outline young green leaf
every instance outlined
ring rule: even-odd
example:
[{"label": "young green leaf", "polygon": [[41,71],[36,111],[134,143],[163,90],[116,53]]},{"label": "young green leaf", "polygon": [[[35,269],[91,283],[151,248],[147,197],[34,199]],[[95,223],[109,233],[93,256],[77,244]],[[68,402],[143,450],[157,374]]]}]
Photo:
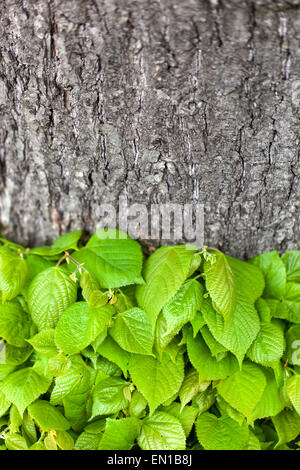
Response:
[{"label": "young green leaf", "polygon": [[142,422],[141,432],[138,437],[138,444],[142,450],[184,450],[186,445],[185,440],[185,434],[181,424],[175,417],[167,413],[159,411],[149,417],[145,418]]},{"label": "young green leaf", "polygon": [[70,305],[76,301],[77,293],[77,286],[69,277],[67,273],[62,268],[56,267],[51,267],[37,275],[32,282],[29,288],[28,297],[28,303],[31,315],[34,322],[40,330],[55,327],[62,312]]},{"label": "young green leaf", "polygon": [[70,358],[72,364],[70,368],[66,371],[64,375],[56,377],[54,387],[52,391],[50,400],[51,404],[56,405],[61,404],[64,398],[70,395],[79,395],[84,393],[88,391],[91,387],[93,382],[93,378],[91,370],[86,364],[80,355],[76,355]]},{"label": "young green leaf", "polygon": [[228,416],[225,415],[218,418],[214,415],[208,412],[198,416],[196,423],[196,431],[199,442],[203,446],[205,450],[242,450],[246,447],[249,437],[249,429],[245,426],[241,426],[235,421]]},{"label": "young green leaf", "polygon": [[82,432],[78,437],[75,444],[74,450],[98,450],[99,445],[102,436],[98,434],[91,434],[87,432]]},{"label": "young green leaf", "polygon": [[55,407],[51,405],[48,401],[44,400],[38,400],[30,405],[29,404],[28,411],[29,415],[34,419],[39,427],[43,432],[52,430],[57,431],[65,431],[70,428],[70,424],[59,410]]},{"label": "young green leaf", "polygon": [[186,372],[186,373],[179,392],[179,396],[181,403],[181,409],[183,409],[185,405],[191,401],[195,395],[197,395],[200,391],[200,387],[199,374],[195,369],[191,368],[191,369]]},{"label": "young green leaf", "polygon": [[107,336],[97,349],[97,352],[105,358],[119,366],[123,373],[126,378],[127,374],[128,365],[130,357],[130,353],[124,350],[116,343],[112,337]]},{"label": "young green leaf", "polygon": [[85,248],[82,248],[72,256],[78,263],[84,263],[85,268],[95,276],[101,287],[111,288],[125,286],[131,284],[141,284],[144,282],[141,276],[142,262],[142,251],[140,245],[135,241],[129,238],[124,232],[120,232],[116,230],[99,230],[90,239]]},{"label": "young green leaf", "polygon": [[20,306],[17,302],[7,302],[3,305],[0,305],[0,337],[2,338],[10,344],[17,347],[25,347],[27,344],[25,339],[30,335],[30,323],[28,315]]},{"label": "young green leaf", "polygon": [[286,384],[286,391],[290,400],[298,414],[300,415],[300,375],[294,375],[290,377],[289,377]]},{"label": "young green leaf", "polygon": [[35,400],[47,391],[51,382],[47,377],[39,375],[33,368],[27,367],[12,373],[4,380],[1,390],[5,394],[6,398],[16,406],[21,416],[23,416],[24,410]]},{"label": "young green leaf", "polygon": [[269,369],[263,369],[264,374],[266,378],[266,386],[262,395],[259,401],[253,410],[250,417],[250,422],[253,422],[257,419],[261,419],[277,415],[279,413],[284,409],[284,405],[281,399],[280,390],[275,377],[273,371]]},{"label": "young green leaf", "polygon": [[285,319],[291,322],[300,324],[300,283],[292,282],[287,282],[285,290],[283,294],[283,298],[278,302],[276,311],[272,315],[277,318]]},{"label": "young green leaf", "polygon": [[74,231],[62,235],[56,239],[54,243],[50,246],[44,246],[32,249],[29,253],[41,256],[50,257],[56,256],[61,253],[68,250],[77,250],[78,241],[81,237],[82,233],[81,231]]},{"label": "young green leaf", "polygon": [[10,407],[11,406],[11,402],[1,390],[0,391],[0,417],[1,417],[6,414],[6,413]]},{"label": "young green leaf", "polygon": [[113,326],[109,331],[110,334],[120,347],[127,351],[134,353],[141,354],[151,355],[154,339],[151,322],[147,314],[139,308],[135,307],[118,314]]},{"label": "young green leaf", "polygon": [[247,355],[253,362],[266,366],[270,367],[280,360],[283,354],[285,347],[285,343],[284,336],[282,331],[276,324],[270,323],[261,323],[261,327],[258,335],[248,350]]},{"label": "young green leaf", "polygon": [[238,362],[232,354],[228,354],[224,359],[218,361],[217,359],[213,357],[209,349],[200,334],[195,339],[190,329],[187,336],[187,350],[189,359],[192,364],[199,374],[199,380],[202,381],[223,379],[234,373],[238,368]]},{"label": "young green leaf", "polygon": [[88,302],[90,297],[94,291],[99,291],[99,285],[95,278],[89,273],[87,271],[83,271],[80,278],[80,286],[82,290],[82,295],[84,299]]},{"label": "young green leaf", "polygon": [[140,428],[140,424],[139,420],[133,417],[121,419],[113,419],[107,418],[105,430],[102,438],[100,442],[99,450],[130,450],[133,446],[136,439],[139,433]]},{"label": "young green leaf", "polygon": [[22,254],[19,255],[8,248],[0,248],[0,288],[3,304],[6,300],[10,300],[17,296],[20,292],[25,283],[28,276],[28,269],[26,261],[23,258]]},{"label": "young green leaf", "polygon": [[250,262],[259,267],[263,273],[265,278],[265,282],[264,297],[277,298],[281,298],[284,292],[286,283],[286,273],[285,266],[282,260],[279,256],[277,251],[274,250],[269,252],[259,255],[251,259]]},{"label": "young green leaf", "polygon": [[155,251],[147,260],[144,267],[143,274],[147,284],[137,287],[137,298],[139,306],[146,311],[150,318],[154,327],[158,315],[162,307],[174,296],[188,276],[189,270],[195,250],[188,249],[184,244],[183,246],[167,247],[162,247]]},{"label": "young green leaf", "polygon": [[213,263],[209,260],[204,260],[204,270],[206,287],[213,301],[216,308],[224,319],[226,325],[233,315],[236,307],[236,285],[234,275],[225,255],[222,253],[215,253],[215,262]]},{"label": "young green leaf", "polygon": [[165,407],[162,407],[162,411],[165,412],[174,417],[180,422],[185,433],[186,438],[188,438],[194,424],[196,417],[199,412],[196,407],[187,405],[182,408],[180,404],[176,402],[174,402],[169,405]]},{"label": "young green leaf", "polygon": [[152,357],[133,354],[129,362],[129,370],[133,383],[146,399],[150,408],[150,415],[152,415],[159,405],[166,401],[173,395],[178,392],[182,383],[184,376],[182,354],[178,355],[175,363],[173,363],[169,355],[165,354],[163,355],[161,361]]},{"label": "young green leaf", "polygon": [[266,384],[266,379],[264,374],[259,367],[249,362],[245,362],[243,365],[242,370],[235,372],[232,376],[227,378],[218,385],[217,389],[219,393],[232,407],[240,412],[249,419],[251,414],[262,397]]},{"label": "young green leaf", "polygon": [[39,354],[45,355],[50,357],[55,355],[59,352],[55,343],[55,329],[45,329],[41,331],[31,338],[27,340],[34,348]]},{"label": "young green leaf", "polygon": [[299,436],[300,432],[300,416],[294,411],[289,410],[285,410],[280,413],[272,418],[272,421],[278,435],[278,443],[276,444],[276,448],[295,439]]},{"label": "young green leaf", "polygon": [[89,308],[89,305],[85,302],[76,302],[67,307],[59,318],[55,331],[55,342],[59,350],[61,350],[67,354],[74,354],[79,352],[84,349],[95,340],[95,339],[106,326],[110,320],[114,312],[113,306],[109,305],[97,308]]},{"label": "young green leaf", "polygon": [[124,389],[128,386],[127,382],[120,378],[114,377],[109,378],[101,381],[94,389],[93,393],[93,397],[92,414],[91,419],[97,416],[107,415],[118,412],[123,409],[127,407],[128,401],[124,393]]},{"label": "young green leaf", "polygon": [[138,418],[141,418],[145,413],[145,411],[147,407],[147,402],[145,398],[143,396],[138,390],[134,390],[132,394],[129,406],[129,412],[130,416]]},{"label": "young green leaf", "polygon": [[293,250],[287,252],[283,254],[281,258],[285,266],[286,270],[287,277],[287,281],[298,282],[300,282],[300,250]]},{"label": "young green leaf", "polygon": [[8,435],[5,439],[5,443],[7,447],[8,450],[20,450],[25,451],[23,450],[28,450],[28,445],[27,447],[26,439],[22,436],[21,435],[16,433],[17,434],[12,434]]},{"label": "young green leaf", "polygon": [[156,327],[156,347],[160,354],[161,354],[166,347],[179,332],[186,323],[193,320],[202,303],[203,295],[203,287],[199,282],[193,279],[188,279],[183,285],[178,292],[164,307],[158,317]]},{"label": "young green leaf", "polygon": [[236,310],[234,315],[225,327],[224,321],[221,315],[214,310],[211,303],[208,299],[202,303],[201,311],[208,326],[210,331],[216,340],[236,356],[240,364],[241,364],[247,351],[257,336],[260,328],[260,323],[258,315],[253,305],[242,293],[238,293]]}]

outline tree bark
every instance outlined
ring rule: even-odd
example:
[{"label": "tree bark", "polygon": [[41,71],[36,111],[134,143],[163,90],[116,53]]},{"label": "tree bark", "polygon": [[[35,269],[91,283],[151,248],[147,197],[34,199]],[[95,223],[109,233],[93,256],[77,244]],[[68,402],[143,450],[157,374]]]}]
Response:
[{"label": "tree bark", "polygon": [[274,248],[281,250],[299,248],[300,164],[299,160],[300,42],[300,0],[294,0],[48,0],[2,0],[1,5],[1,27],[0,100],[1,118],[0,141],[0,219],[6,236],[23,244],[50,243],[59,233],[80,228],[92,233],[97,223],[100,203],[117,204],[119,195],[126,192],[129,202],[152,203],[162,202],[203,203],[205,207],[205,242],[239,257],[247,257]]}]

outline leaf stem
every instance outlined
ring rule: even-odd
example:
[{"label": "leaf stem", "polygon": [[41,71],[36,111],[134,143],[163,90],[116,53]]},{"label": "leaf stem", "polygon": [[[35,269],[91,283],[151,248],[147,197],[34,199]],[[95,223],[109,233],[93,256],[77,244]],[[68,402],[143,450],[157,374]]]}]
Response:
[{"label": "leaf stem", "polygon": [[72,258],[68,252],[65,252],[61,259],[57,262],[56,267],[58,267],[61,263],[62,261],[66,259],[66,261],[70,260],[72,262],[76,265],[79,270],[82,269],[86,272],[88,273],[88,270],[85,268],[84,268],[82,264],[78,263],[74,258]]}]

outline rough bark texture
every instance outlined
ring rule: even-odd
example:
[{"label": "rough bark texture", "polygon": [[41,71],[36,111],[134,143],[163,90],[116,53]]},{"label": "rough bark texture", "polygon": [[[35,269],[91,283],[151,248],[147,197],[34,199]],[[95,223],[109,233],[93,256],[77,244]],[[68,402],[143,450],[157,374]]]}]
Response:
[{"label": "rough bark texture", "polygon": [[300,165],[299,159],[300,43],[300,0],[294,0],[209,0],[2,0],[0,8],[1,25],[0,100],[1,118],[0,141],[0,216],[4,231],[13,240],[30,244],[50,242],[63,231],[81,228],[92,232],[99,217],[99,203],[117,203],[119,194],[127,192],[129,202],[154,203],[167,201],[180,202],[201,202],[205,204],[205,241],[243,258],[272,248],[284,249],[299,247]]}]

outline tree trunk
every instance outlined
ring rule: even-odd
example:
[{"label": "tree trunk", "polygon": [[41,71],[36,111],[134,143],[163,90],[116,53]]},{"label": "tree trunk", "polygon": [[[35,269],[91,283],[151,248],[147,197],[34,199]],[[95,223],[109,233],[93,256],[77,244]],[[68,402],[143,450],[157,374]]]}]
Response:
[{"label": "tree trunk", "polygon": [[240,257],[250,256],[271,248],[286,249],[299,248],[300,165],[299,160],[300,46],[300,0],[294,0],[38,0],[2,0],[1,5],[0,128],[0,217],[5,236],[28,245],[50,242],[60,233],[80,228],[92,233],[99,218],[99,206],[103,203],[117,204],[120,194],[127,193],[128,201],[148,204],[160,202],[203,203],[205,207],[205,242]]}]

